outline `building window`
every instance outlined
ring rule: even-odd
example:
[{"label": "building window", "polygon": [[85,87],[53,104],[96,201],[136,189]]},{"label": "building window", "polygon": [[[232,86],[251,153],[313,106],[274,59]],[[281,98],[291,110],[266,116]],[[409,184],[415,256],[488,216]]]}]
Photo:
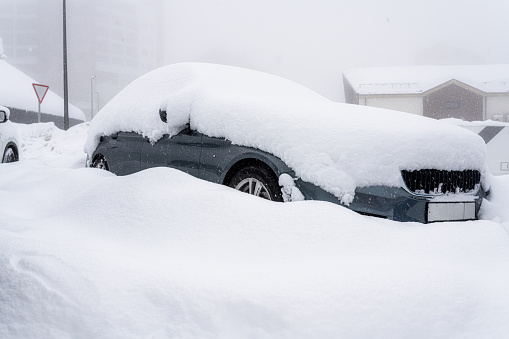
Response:
[{"label": "building window", "polygon": [[461,106],[460,101],[446,101],[444,104],[444,108],[446,109],[453,110],[459,109]]}]

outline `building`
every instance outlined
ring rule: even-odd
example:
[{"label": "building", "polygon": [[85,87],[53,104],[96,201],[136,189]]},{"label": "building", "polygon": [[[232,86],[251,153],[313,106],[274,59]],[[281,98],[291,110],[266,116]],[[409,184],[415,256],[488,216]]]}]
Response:
[{"label": "building", "polygon": [[[14,122],[23,123],[48,122],[54,122],[57,127],[64,128],[64,100],[52,91],[48,89],[44,94],[43,101],[39,106],[39,101],[33,85],[36,81],[16,68],[0,58],[0,105],[8,107],[11,113],[10,120]],[[84,122],[86,117],[83,112],[72,104],[69,104],[69,127]]]},{"label": "building", "polygon": [[[69,101],[84,111],[90,119],[92,111],[96,112],[117,93],[138,76],[162,65],[163,61],[163,2],[159,0],[74,0],[67,2],[67,16]],[[63,95],[62,28],[63,9],[61,0],[3,0],[0,9],[0,35],[3,39],[4,52],[9,63],[40,83],[48,85],[58,94]]]},{"label": "building", "polygon": [[509,65],[474,65],[470,66],[435,66],[401,67],[354,69],[343,72],[345,99],[347,103],[371,106],[402,111],[438,119],[447,118],[456,118],[468,121],[492,120],[509,121]]},{"label": "building", "polygon": [[449,120],[449,122],[459,125],[472,131],[482,137],[486,144],[487,148],[487,164],[491,173],[495,175],[509,175],[509,124],[505,123],[492,121],[480,122],[468,122],[453,120]]},{"label": "building", "polygon": [[[46,122],[54,122],[57,127],[64,128],[64,100],[52,91],[48,89],[44,92],[36,95],[35,88],[36,81],[17,69],[6,61],[7,58],[4,52],[3,44],[3,40],[0,36],[0,104],[9,108],[11,113],[10,120],[14,122],[23,123]],[[85,116],[83,112],[73,105],[69,105],[69,125],[71,126],[85,121]],[[43,103],[39,103],[39,98],[43,100]]]}]

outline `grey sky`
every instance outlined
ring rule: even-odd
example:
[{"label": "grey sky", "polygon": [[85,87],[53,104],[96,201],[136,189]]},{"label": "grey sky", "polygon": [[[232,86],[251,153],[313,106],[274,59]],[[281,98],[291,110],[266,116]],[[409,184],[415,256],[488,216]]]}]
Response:
[{"label": "grey sky", "polygon": [[346,69],[360,67],[399,66],[430,64],[454,64],[509,63],[509,46],[506,42],[508,24],[509,2],[504,0],[472,1],[442,0],[416,1],[394,0],[379,1],[373,0],[356,1],[336,0],[188,0],[184,1],[166,1],[166,62],[192,61],[215,62],[257,69],[280,75],[301,83],[334,100],[343,100],[341,71]]}]

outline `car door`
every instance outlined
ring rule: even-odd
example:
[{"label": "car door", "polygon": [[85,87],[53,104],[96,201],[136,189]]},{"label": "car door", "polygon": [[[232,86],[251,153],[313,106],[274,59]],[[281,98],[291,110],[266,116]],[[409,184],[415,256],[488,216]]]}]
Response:
[{"label": "car door", "polygon": [[139,134],[132,132],[119,132],[112,135],[105,137],[103,142],[101,143],[104,147],[100,151],[106,158],[110,171],[118,175],[128,175],[140,171],[140,159],[143,142],[143,137]]},{"label": "car door", "polygon": [[164,166],[165,167],[171,167],[188,173],[194,176],[198,176],[199,172],[199,164],[201,149],[201,144],[202,134],[187,128],[175,136],[164,135],[160,140],[153,144],[146,138],[143,147],[141,159],[141,169]]},{"label": "car door", "polygon": [[202,138],[202,152],[201,152],[199,177],[206,180],[218,183],[221,183],[221,179],[225,170],[226,165],[228,165],[230,161],[237,153],[238,146],[232,146],[231,142],[221,138],[208,137],[204,135]]}]

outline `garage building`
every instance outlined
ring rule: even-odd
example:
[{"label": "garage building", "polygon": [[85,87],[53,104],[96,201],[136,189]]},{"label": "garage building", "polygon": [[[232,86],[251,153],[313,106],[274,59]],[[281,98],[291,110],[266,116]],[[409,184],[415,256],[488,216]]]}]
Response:
[{"label": "garage building", "polygon": [[446,118],[456,118],[468,121],[495,120],[502,121],[509,121],[509,64],[501,65],[430,66],[353,69],[343,72],[345,99],[347,103],[392,109],[439,119]]}]

